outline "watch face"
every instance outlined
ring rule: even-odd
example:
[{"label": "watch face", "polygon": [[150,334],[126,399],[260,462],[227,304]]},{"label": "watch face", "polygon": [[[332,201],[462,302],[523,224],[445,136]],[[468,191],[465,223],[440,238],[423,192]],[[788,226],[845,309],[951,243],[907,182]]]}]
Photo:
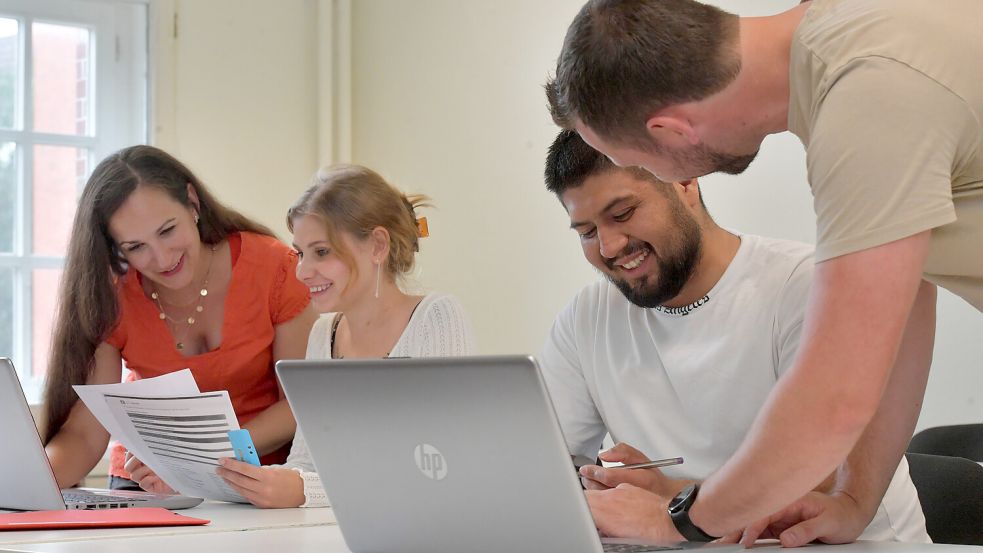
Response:
[{"label": "watch face", "polygon": [[675,513],[683,509],[687,501],[693,493],[695,486],[691,484],[682,490],[670,502],[668,506],[668,511],[671,513]]}]

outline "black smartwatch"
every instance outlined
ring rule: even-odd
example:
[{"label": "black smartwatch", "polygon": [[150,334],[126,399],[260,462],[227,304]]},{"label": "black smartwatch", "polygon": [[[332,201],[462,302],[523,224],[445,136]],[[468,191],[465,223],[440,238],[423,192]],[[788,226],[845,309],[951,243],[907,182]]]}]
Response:
[{"label": "black smartwatch", "polygon": [[688,541],[701,542],[709,542],[718,538],[706,533],[694,524],[691,520],[689,514],[689,510],[695,501],[699,490],[699,484],[690,484],[679,492],[670,502],[668,506],[668,512],[677,531]]}]

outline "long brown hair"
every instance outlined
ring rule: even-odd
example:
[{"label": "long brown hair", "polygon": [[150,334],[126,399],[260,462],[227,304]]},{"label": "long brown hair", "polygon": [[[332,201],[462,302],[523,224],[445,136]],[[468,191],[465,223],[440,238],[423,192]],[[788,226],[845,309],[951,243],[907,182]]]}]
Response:
[{"label": "long brown hair", "polygon": [[376,227],[385,228],[389,234],[389,254],[384,269],[394,277],[399,277],[411,271],[414,265],[415,253],[419,248],[419,228],[415,211],[418,207],[429,206],[428,199],[425,195],[406,195],[391,185],[378,173],[360,165],[341,164],[322,168],[312,177],[312,184],[287,212],[287,225],[292,233],[294,221],[301,216],[310,215],[320,220],[326,227],[328,242],[357,279],[357,268],[344,242],[338,239],[338,232],[345,232],[359,239],[366,239]]},{"label": "long brown hair", "polygon": [[118,279],[128,270],[121,252],[109,233],[109,219],[139,186],[152,186],[166,192],[172,199],[185,206],[193,206],[188,190],[189,184],[197,196],[198,229],[203,244],[218,244],[231,233],[245,231],[274,236],[268,228],[221,204],[186,166],[172,156],[157,148],[140,145],[120,150],[100,162],[86,183],[77,207],[59,292],[58,307],[44,392],[45,429],[44,442],[49,442],[63,426],[77,398],[71,386],[85,383],[94,367],[94,351],[108,336],[120,316],[117,292]]}]

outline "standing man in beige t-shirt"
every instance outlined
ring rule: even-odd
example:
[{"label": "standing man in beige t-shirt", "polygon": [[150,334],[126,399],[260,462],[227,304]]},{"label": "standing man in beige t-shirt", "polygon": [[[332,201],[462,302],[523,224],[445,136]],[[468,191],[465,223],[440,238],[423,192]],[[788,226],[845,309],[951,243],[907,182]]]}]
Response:
[{"label": "standing man in beige t-shirt", "polygon": [[[644,491],[627,485],[589,496],[595,519],[605,533],[659,539],[721,536],[747,529],[745,539],[780,531],[784,545],[800,545],[817,538],[834,543],[855,539],[870,518],[909,439],[918,415],[934,340],[935,285],[942,285],[983,311],[983,175],[983,41],[978,38],[983,5],[979,0],[948,0],[943,8],[922,0],[815,0],[768,18],[741,18],[690,0],[590,0],[570,26],[558,62],[556,78],[546,86],[553,118],[622,166],[643,166],[665,181],[678,181],[718,171],[739,174],[752,162],[765,136],[789,130],[807,147],[808,173],[817,215],[816,271],[798,359],[770,396],[739,451],[699,489],[680,499],[672,517]],[[836,491],[827,495],[806,492],[836,470]]]}]

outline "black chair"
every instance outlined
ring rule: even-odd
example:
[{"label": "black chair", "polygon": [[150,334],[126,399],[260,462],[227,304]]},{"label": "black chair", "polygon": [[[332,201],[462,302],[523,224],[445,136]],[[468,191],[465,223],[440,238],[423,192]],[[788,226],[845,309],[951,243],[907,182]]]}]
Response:
[{"label": "black chair", "polygon": [[934,542],[948,544],[983,545],[983,466],[966,458],[912,453],[906,453],[910,474],[918,494],[926,520],[927,532]]},{"label": "black chair", "polygon": [[983,424],[966,424],[929,428],[915,434],[908,447],[908,452],[935,455],[962,457],[979,462],[983,462]]}]

